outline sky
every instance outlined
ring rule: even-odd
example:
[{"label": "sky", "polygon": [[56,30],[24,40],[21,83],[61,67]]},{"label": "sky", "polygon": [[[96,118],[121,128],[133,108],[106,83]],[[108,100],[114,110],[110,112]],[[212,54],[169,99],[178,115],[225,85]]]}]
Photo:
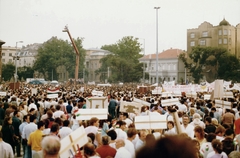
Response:
[{"label": "sky", "polygon": [[[157,48],[156,39],[156,31],[158,28],[158,52],[172,48],[176,48],[186,50],[187,46],[187,29],[196,28],[205,21],[209,22],[215,26],[224,18],[232,25],[235,26],[240,23],[240,0],[0,0],[0,40],[7,42],[2,46],[10,46],[15,47],[17,41],[23,41],[23,43],[18,43],[18,47],[25,46],[29,44],[45,42],[54,36],[66,40],[70,40],[66,32],[62,32],[63,28],[67,25],[73,38],[84,38],[83,45],[84,49],[95,48],[100,48],[104,45],[114,44],[126,36],[132,36],[139,39],[143,49],[145,48],[145,54],[151,54],[156,53]],[[155,7],[160,7],[157,14]]]}]

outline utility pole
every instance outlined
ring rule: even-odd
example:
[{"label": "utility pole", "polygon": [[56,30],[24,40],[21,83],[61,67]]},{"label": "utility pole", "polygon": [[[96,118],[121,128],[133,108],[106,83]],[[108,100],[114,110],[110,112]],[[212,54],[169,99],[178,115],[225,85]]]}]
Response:
[{"label": "utility pole", "polygon": [[79,55],[80,57],[79,52],[75,44],[75,43],[72,38],[67,26],[66,25],[63,31],[63,32],[67,32],[71,41],[73,46],[76,53],[76,58],[75,73],[75,77],[74,84],[76,87],[76,81],[78,80],[78,76],[79,62]]}]

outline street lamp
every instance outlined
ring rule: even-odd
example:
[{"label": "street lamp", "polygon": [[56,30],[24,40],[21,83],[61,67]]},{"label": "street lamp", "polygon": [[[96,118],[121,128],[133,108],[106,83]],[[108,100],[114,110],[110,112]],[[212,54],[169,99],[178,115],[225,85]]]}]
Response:
[{"label": "street lamp", "polygon": [[[143,85],[145,82],[145,62],[143,60]],[[145,39],[143,38],[139,38],[137,39],[142,39],[143,41],[143,54],[145,57]]]},{"label": "street lamp", "polygon": [[16,89],[17,75],[17,60],[19,60],[19,56],[17,55],[18,51],[17,53],[18,48],[17,50],[17,44],[19,43],[23,43],[23,41],[19,41],[17,42],[16,43],[16,52],[14,57],[13,57],[15,60],[15,72],[14,76],[15,80],[14,85],[14,91]]},{"label": "street lamp", "polygon": [[160,9],[160,7],[154,7],[155,10],[156,8],[156,81],[158,87],[158,9]]}]

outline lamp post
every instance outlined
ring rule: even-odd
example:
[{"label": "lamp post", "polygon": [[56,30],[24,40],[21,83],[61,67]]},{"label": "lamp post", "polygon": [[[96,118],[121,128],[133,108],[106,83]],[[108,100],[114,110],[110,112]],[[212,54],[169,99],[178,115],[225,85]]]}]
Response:
[{"label": "lamp post", "polygon": [[[143,85],[145,82],[145,63],[143,61]],[[145,39],[143,38],[139,38],[137,39],[142,39],[143,41],[143,48],[142,51],[143,49],[143,54],[145,57]]]},{"label": "lamp post", "polygon": [[5,42],[1,40],[0,41],[0,83],[2,80],[2,45],[6,43]]},{"label": "lamp post", "polygon": [[14,57],[15,61],[15,72],[14,76],[15,80],[14,85],[14,91],[16,89],[17,77],[17,60],[19,60],[19,56],[17,56],[18,51],[17,50],[18,50],[17,45],[19,43],[23,43],[23,41],[18,41],[17,43],[16,41],[16,52]]},{"label": "lamp post", "polygon": [[160,7],[154,7],[155,10],[156,8],[156,81],[158,87],[158,9],[160,9]]}]

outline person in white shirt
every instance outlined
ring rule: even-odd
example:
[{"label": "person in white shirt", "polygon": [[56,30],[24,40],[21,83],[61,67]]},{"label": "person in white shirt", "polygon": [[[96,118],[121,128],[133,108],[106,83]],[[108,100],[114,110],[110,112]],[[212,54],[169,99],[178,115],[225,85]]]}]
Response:
[{"label": "person in white shirt", "polygon": [[11,145],[3,141],[2,137],[2,133],[0,130],[0,151],[1,157],[6,158],[14,158],[13,150]]},{"label": "person in white shirt", "polygon": [[131,153],[124,147],[125,145],[125,143],[123,139],[117,139],[116,142],[117,154],[116,152],[115,158],[131,158]]},{"label": "person in white shirt", "polygon": [[183,112],[186,113],[187,111],[187,106],[183,103],[185,103],[183,99],[182,101],[181,99],[180,104],[177,105],[179,109],[178,110]]},{"label": "person in white shirt", "polygon": [[118,121],[117,124],[118,127],[119,125],[119,128],[116,128],[115,131],[117,134],[117,139],[125,139],[123,140],[127,139],[127,133],[125,132],[126,126],[126,122],[122,121]]},{"label": "person in white shirt", "polygon": [[59,105],[56,106],[56,110],[53,114],[53,117],[56,118],[60,118],[61,115],[65,113],[59,109],[61,109],[61,106]]},{"label": "person in white shirt", "polygon": [[[23,129],[22,135],[22,139],[25,141],[28,141],[29,137],[31,133],[38,129],[36,123],[36,117],[35,115],[31,115],[30,118],[30,123],[26,125]],[[25,153],[24,158],[27,158],[32,157],[31,148],[31,146],[27,146],[25,149]]]},{"label": "person in white shirt", "polygon": [[90,126],[86,127],[85,130],[86,134],[93,133],[95,135],[95,139],[93,143],[97,146],[97,147],[101,145],[101,132],[98,132],[99,123],[99,119],[95,117],[94,117],[90,119],[89,122]]},{"label": "person in white shirt", "polygon": [[135,138],[137,134],[137,130],[134,128],[129,128],[127,132],[127,136],[129,137],[125,140],[125,147],[131,154],[131,158],[135,158],[135,153],[136,155],[135,151],[135,148],[133,142],[132,142]]},{"label": "person in white shirt", "polygon": [[63,122],[63,126],[59,131],[60,138],[62,139],[67,136],[71,133],[72,133],[72,129],[69,127],[70,123],[70,121],[68,120],[64,120]]},{"label": "person in white shirt", "polygon": [[222,149],[223,149],[222,143],[217,139],[214,139],[211,144],[212,144],[213,150],[215,151],[210,152],[207,156],[207,158],[228,158],[228,157],[225,152],[224,153]]},{"label": "person in white shirt", "polygon": [[193,126],[190,124],[189,123],[190,120],[188,115],[185,115],[181,118],[183,119],[182,132],[187,134],[190,138],[194,138],[194,126]]},{"label": "person in white shirt", "polygon": [[145,144],[145,142],[147,134],[146,130],[141,130],[138,134],[139,138],[136,143],[135,148],[136,151],[140,150]]},{"label": "person in white shirt", "polygon": [[36,104],[35,105],[34,100],[31,100],[28,108],[28,111],[30,111],[30,109],[34,108],[36,112],[38,110]]},{"label": "person in white shirt", "polygon": [[121,113],[119,117],[119,120],[121,120],[125,122],[126,122],[126,126],[129,127],[129,125],[133,123],[131,119],[128,118],[128,113]]},{"label": "person in white shirt", "polygon": [[216,135],[213,133],[209,133],[206,138],[207,142],[203,143],[200,147],[200,152],[203,157],[204,158],[206,158],[209,153],[213,151],[212,144],[211,145],[212,140],[216,139]]}]

